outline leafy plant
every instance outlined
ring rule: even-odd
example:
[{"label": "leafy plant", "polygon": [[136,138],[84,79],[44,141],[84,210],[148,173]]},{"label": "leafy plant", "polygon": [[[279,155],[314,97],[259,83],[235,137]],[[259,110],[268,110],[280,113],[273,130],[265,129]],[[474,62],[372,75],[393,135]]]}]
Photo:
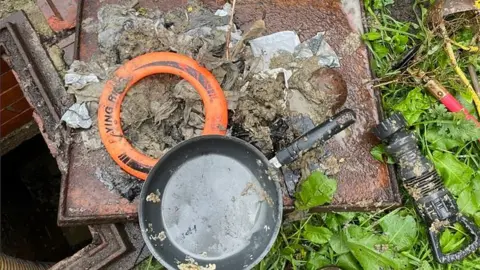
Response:
[{"label": "leafy plant", "polygon": [[472,216],[478,219],[478,215],[480,214],[480,174],[477,173],[476,177],[472,179],[471,183],[459,194],[457,202],[459,208],[461,212],[467,215]]},{"label": "leafy plant", "polygon": [[473,142],[480,139],[480,130],[475,123],[466,119],[462,113],[449,113],[443,105],[439,104],[430,109],[429,111],[431,118],[436,119],[430,123],[426,122],[431,125],[432,131],[435,131],[441,136],[463,142],[464,143],[469,142]]},{"label": "leafy plant", "polygon": [[332,200],[337,188],[337,184],[336,180],[329,178],[321,172],[317,171],[312,173],[309,177],[307,177],[300,187],[300,190],[295,194],[296,200],[295,204],[297,209],[302,210],[306,210],[310,208],[328,203]]},{"label": "leafy plant", "polygon": [[404,269],[408,266],[408,262],[405,257],[400,256],[393,251],[388,243],[387,239],[375,234],[364,228],[353,225],[348,227],[346,231],[347,235],[347,245],[353,255],[364,269],[387,269],[391,268],[396,269]]},{"label": "leafy plant", "polygon": [[308,240],[313,243],[318,244],[323,244],[328,243],[331,238],[333,234],[332,233],[328,228],[324,227],[319,227],[308,224],[306,224],[304,228],[304,230],[303,235],[306,240]]},{"label": "leafy plant", "polygon": [[389,243],[395,247],[397,251],[402,251],[410,249],[414,245],[418,232],[418,227],[416,222],[413,216],[409,215],[403,217],[398,215],[393,212],[385,216],[379,223],[384,233],[389,239]]},{"label": "leafy plant", "polygon": [[453,154],[439,151],[433,151],[433,160],[436,168],[443,179],[446,186],[454,195],[457,195],[469,185],[474,173],[473,169],[467,165],[459,161]]},{"label": "leafy plant", "polygon": [[[273,262],[277,265],[289,265],[294,269],[300,269],[304,266],[308,269],[317,269],[322,266],[335,264],[346,269],[409,269],[409,258],[403,255],[399,251],[411,249],[415,244],[419,233],[418,229],[419,225],[409,209],[398,209],[383,217],[379,214],[353,213],[342,213],[312,214],[308,219],[292,224],[286,224],[282,230],[282,236],[277,241],[275,247],[280,250],[288,250],[288,252],[282,252],[283,257],[279,257],[273,249],[256,269],[284,269],[273,267]],[[314,266],[318,268],[310,268]]]},{"label": "leafy plant", "polygon": [[396,105],[392,107],[393,110],[401,112],[409,124],[412,125],[417,122],[420,118],[420,116],[424,113],[430,108],[431,104],[431,100],[425,96],[426,94],[420,87],[416,87],[407,94],[406,98]]}]

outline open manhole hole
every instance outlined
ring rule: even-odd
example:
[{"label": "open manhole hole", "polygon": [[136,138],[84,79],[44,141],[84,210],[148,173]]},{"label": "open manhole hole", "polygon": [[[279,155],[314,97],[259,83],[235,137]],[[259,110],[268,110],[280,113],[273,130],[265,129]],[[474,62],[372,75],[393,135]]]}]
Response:
[{"label": "open manhole hole", "polygon": [[[38,127],[33,121],[32,112],[33,110],[23,94],[14,72],[5,60],[0,58],[0,95],[1,105],[0,116],[1,120],[0,129],[0,138],[2,146],[1,167],[1,249],[4,254],[24,260],[47,262],[56,262],[74,254],[92,241],[92,236],[87,226],[67,227],[62,228],[57,226],[57,220],[61,175],[56,163],[43,139],[38,133]],[[2,48],[3,54],[6,48]]]},{"label": "open manhole hole", "polygon": [[93,239],[87,226],[57,227],[57,217],[61,175],[55,160],[51,155],[41,135],[36,135],[1,157],[1,247],[3,253],[24,260],[48,262],[56,262],[72,255],[90,243]]}]

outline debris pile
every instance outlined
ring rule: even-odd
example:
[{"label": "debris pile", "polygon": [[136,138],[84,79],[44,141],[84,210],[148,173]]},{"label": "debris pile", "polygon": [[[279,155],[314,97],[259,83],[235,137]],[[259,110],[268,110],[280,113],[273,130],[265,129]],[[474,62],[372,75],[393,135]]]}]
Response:
[{"label": "debris pile", "polygon": [[[226,33],[230,28],[228,24],[232,9],[226,4],[222,10],[212,11],[192,1],[186,9],[179,9],[164,13],[160,11],[142,8],[134,9],[119,5],[105,5],[98,12],[98,25],[87,25],[89,31],[97,31],[100,51],[89,63],[75,61],[65,76],[65,82],[69,92],[75,95],[78,103],[87,103],[92,127],[81,131],[81,142],[92,151],[101,148],[96,119],[97,103],[106,80],[120,65],[137,56],[156,51],[170,51],[190,56],[210,71],[221,85],[227,99],[230,119],[228,134],[249,141],[268,156],[298,136],[322,121],[344,104],[347,94],[346,83],[334,68],[339,66],[339,60],[332,48],[325,42],[321,33],[302,43],[295,32],[287,31],[262,36],[266,24],[261,20],[254,23],[249,31],[243,33],[232,25],[228,61],[226,55]],[[199,95],[188,82],[172,75],[158,74],[144,79],[132,87],[123,103],[121,116],[124,133],[134,147],[153,157],[159,158],[177,143],[201,134],[204,122],[204,109]],[[76,128],[89,128],[84,125],[77,124]],[[322,156],[314,150],[312,156]],[[122,178],[131,178],[125,174]]]}]

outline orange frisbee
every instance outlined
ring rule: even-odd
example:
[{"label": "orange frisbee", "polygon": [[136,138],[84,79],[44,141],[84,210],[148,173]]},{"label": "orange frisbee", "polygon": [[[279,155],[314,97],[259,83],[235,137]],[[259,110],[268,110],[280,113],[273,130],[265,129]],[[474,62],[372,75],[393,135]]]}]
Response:
[{"label": "orange frisbee", "polygon": [[197,91],[200,95],[205,109],[205,124],[202,135],[225,135],[228,120],[227,103],[223,91],[213,75],[209,71],[187,56],[169,52],[154,52],[139,56],[127,62],[116,71],[113,78],[106,83],[99,101],[98,116],[98,122],[101,139],[111,157],[121,168],[130,174],[142,180],[146,179],[149,172],[158,160],[144,154],[133,147],[124,135],[121,125],[121,105],[126,94],[133,85],[140,80],[152,74],[167,73],[179,76],[188,81]]}]

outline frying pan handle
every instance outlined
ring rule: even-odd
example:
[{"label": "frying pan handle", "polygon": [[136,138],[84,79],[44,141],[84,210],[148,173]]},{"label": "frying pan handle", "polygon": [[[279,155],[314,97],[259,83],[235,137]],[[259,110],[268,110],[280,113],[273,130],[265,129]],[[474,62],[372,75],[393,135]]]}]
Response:
[{"label": "frying pan handle", "polygon": [[351,109],[345,109],[333,116],[327,120],[304,134],[295,140],[292,144],[281,150],[270,161],[272,165],[278,168],[286,164],[288,164],[294,161],[305,152],[310,150],[318,145],[323,143],[332,137],[345,129],[355,122],[356,115]]}]

